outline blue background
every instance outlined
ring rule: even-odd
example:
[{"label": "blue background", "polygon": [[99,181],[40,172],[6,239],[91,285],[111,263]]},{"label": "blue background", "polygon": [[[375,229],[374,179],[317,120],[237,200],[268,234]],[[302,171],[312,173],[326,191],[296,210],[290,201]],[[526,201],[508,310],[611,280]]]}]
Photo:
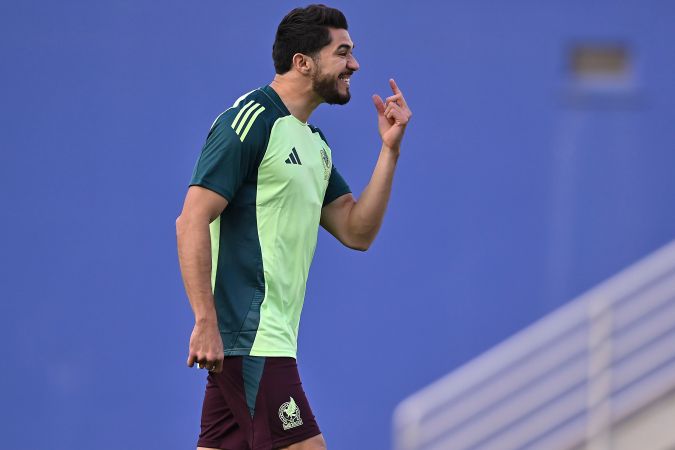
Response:
[{"label": "blue background", "polygon": [[[371,94],[389,95],[387,79],[395,76],[415,113],[404,142],[386,223],[368,253],[351,252],[321,230],[301,327],[299,361],[305,387],[331,449],[389,449],[391,411],[400,400],[467,361],[674,237],[675,91],[675,4],[667,1],[489,1],[411,2],[397,1],[332,2],[346,13],[361,69],[352,79],[352,100],[346,107],[320,107],[310,119],[327,134],[337,166],[357,194],[366,185],[380,149]],[[213,119],[243,93],[272,80],[271,48],[277,24],[296,2],[164,1],[25,1],[0,3],[0,177],[2,202],[0,335],[3,351],[0,390],[1,448],[104,449],[193,448],[197,434],[205,373],[184,367],[193,318],[181,284],[176,254],[174,226],[196,158]],[[600,95],[569,77],[568,57],[571,46],[580,43],[619,44],[628,47],[633,65],[631,80]]]}]

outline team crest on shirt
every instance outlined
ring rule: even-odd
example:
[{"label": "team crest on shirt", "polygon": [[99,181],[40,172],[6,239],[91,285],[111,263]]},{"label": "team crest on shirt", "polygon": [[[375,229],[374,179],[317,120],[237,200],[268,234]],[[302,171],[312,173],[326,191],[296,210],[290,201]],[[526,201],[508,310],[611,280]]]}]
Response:
[{"label": "team crest on shirt", "polygon": [[282,422],[284,430],[288,430],[302,425],[303,422],[300,416],[300,411],[298,406],[291,396],[289,402],[283,403],[279,409],[279,417]]},{"label": "team crest on shirt", "polygon": [[324,177],[326,181],[330,178],[331,167],[331,163],[329,159],[326,151],[325,148],[321,147],[321,154],[323,162],[324,168]]}]

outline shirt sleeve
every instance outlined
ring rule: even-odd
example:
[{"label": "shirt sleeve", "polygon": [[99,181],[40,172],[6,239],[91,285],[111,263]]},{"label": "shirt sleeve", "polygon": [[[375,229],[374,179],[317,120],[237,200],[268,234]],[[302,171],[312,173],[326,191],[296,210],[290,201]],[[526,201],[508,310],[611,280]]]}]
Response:
[{"label": "shirt sleeve", "polygon": [[257,170],[261,153],[264,153],[260,140],[248,138],[243,143],[230,125],[233,120],[229,111],[219,117],[211,128],[198,160],[193,171],[190,186],[197,185],[216,192],[231,202],[236,193],[246,179]]},{"label": "shirt sleeve", "polygon": [[333,164],[330,176],[327,188],[324,197],[323,206],[327,205],[339,197],[346,194],[352,192],[348,185]]}]

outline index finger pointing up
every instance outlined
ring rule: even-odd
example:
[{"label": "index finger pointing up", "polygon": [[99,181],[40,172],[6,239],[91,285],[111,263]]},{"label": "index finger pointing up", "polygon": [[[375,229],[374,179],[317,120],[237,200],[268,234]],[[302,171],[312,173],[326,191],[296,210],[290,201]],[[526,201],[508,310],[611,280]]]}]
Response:
[{"label": "index finger pointing up", "polygon": [[400,94],[401,98],[401,102],[403,106],[407,106],[407,104],[405,100],[401,91],[393,78],[392,78],[390,79],[389,80],[390,86],[394,94]]},{"label": "index finger pointing up", "polygon": [[393,78],[390,78],[389,81],[391,88],[394,94],[398,94],[401,93],[401,92]]}]

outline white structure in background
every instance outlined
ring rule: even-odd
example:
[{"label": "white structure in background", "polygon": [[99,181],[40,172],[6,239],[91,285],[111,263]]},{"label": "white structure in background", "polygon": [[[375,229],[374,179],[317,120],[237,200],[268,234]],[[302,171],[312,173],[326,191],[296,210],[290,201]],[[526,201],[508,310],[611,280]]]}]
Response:
[{"label": "white structure in background", "polygon": [[675,241],[534,324],[471,362],[408,398],[397,407],[394,416],[394,443],[396,450],[504,450],[527,449],[558,450],[576,449],[597,450],[658,450],[675,449]]}]

